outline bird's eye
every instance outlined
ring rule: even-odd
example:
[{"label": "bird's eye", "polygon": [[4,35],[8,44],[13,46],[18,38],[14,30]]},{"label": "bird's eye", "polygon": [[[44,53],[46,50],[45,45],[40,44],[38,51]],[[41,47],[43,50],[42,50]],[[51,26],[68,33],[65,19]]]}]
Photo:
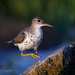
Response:
[{"label": "bird's eye", "polygon": [[37,21],[40,22],[40,20]]}]

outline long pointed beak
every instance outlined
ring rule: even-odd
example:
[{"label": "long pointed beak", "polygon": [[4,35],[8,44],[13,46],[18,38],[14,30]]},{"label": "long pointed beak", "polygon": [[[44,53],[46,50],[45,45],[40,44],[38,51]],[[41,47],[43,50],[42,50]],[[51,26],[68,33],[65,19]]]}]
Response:
[{"label": "long pointed beak", "polygon": [[49,27],[54,28],[54,26],[48,24],[44,24],[44,26],[48,26]]}]

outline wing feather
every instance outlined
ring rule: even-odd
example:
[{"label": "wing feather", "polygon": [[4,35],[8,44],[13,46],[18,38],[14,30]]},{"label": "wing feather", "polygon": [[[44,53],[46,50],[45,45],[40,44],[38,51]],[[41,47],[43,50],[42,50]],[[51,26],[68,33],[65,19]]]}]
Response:
[{"label": "wing feather", "polygon": [[23,41],[25,38],[25,33],[24,32],[21,32],[13,39],[13,43],[19,43],[23,42]]}]

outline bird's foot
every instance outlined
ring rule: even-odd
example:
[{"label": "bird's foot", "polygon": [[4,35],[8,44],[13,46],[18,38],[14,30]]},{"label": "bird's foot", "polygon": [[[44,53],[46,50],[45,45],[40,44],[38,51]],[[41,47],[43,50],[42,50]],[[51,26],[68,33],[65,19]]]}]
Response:
[{"label": "bird's foot", "polygon": [[32,68],[34,68],[36,59],[38,58],[42,58],[40,56],[36,56],[38,55],[32,53],[28,54],[23,54],[23,51],[21,51],[21,56],[29,56],[29,55],[33,57],[34,57],[34,62]]},{"label": "bird's foot", "polygon": [[38,55],[32,53],[28,54],[23,54],[23,51],[21,51],[21,56],[29,56],[29,55],[35,58],[36,60],[36,58],[40,58],[40,56],[36,56]]},{"label": "bird's foot", "polygon": [[40,58],[40,56],[38,56],[35,54],[30,53],[30,55],[36,59],[36,58]]}]

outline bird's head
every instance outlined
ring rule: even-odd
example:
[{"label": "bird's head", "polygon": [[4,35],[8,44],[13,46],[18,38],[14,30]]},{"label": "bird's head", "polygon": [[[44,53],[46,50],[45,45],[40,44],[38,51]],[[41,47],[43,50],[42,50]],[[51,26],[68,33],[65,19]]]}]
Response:
[{"label": "bird's head", "polygon": [[52,27],[53,29],[53,26],[49,24],[45,23],[43,19],[39,17],[37,17],[32,20],[32,25],[38,27],[38,28],[44,26]]}]

